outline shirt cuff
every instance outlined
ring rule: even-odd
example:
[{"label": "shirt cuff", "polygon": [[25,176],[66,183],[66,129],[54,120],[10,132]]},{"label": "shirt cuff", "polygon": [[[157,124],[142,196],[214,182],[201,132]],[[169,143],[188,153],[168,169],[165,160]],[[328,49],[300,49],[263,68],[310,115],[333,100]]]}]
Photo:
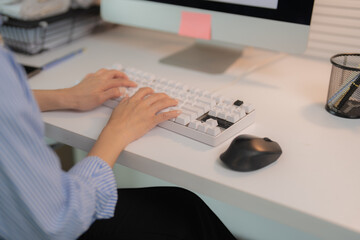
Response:
[{"label": "shirt cuff", "polygon": [[95,202],[96,200],[95,209],[95,218],[97,219],[106,218],[111,218],[114,214],[115,208],[117,201],[117,191],[115,177],[113,172],[111,168],[108,164],[98,157],[94,156],[90,156],[85,158],[69,170],[69,173],[76,175],[84,179],[90,183],[95,189]]}]

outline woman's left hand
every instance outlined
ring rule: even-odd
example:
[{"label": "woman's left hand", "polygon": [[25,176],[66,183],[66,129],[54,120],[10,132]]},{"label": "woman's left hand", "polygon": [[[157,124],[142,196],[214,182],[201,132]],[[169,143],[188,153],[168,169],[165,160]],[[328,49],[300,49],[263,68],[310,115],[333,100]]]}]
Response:
[{"label": "woman's left hand", "polygon": [[96,72],[88,75],[78,84],[70,88],[51,90],[33,90],[33,93],[37,101],[41,111],[63,110],[68,109],[82,111],[90,110],[100,105],[109,99],[121,97],[122,91],[118,88],[125,87],[137,87],[136,83],[129,80],[127,76],[122,72],[115,70],[100,69]]},{"label": "woman's left hand", "polygon": [[90,110],[100,105],[106,101],[112,98],[116,98],[120,97],[122,93],[119,88],[122,87],[135,87],[138,85],[136,83],[129,80],[125,73],[115,70],[111,70],[101,69],[96,72],[88,75],[78,84],[73,87],[68,89],[68,96],[72,98],[73,104],[72,109],[83,111]]}]

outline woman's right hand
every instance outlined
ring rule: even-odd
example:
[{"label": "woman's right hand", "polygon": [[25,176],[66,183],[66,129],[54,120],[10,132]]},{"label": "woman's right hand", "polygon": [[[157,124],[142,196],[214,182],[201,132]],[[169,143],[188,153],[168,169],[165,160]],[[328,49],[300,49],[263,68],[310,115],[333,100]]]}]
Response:
[{"label": "woman's right hand", "polygon": [[114,110],[107,124],[104,128],[92,150],[90,151],[89,156],[97,156],[108,162],[110,166],[113,166],[120,152],[131,142],[139,138],[161,122],[177,117],[181,112],[177,110],[159,112],[162,110],[177,105],[177,100],[174,99],[163,93],[156,93],[150,88],[142,88],[131,97],[125,97]]},{"label": "woman's right hand", "polygon": [[141,88],[138,92],[131,97],[124,98],[114,110],[109,120],[107,127],[109,127],[118,134],[122,136],[125,136],[129,143],[144,135],[147,132],[158,124],[162,122],[178,116],[180,112],[176,110],[165,112],[159,112],[162,110],[169,107],[176,106],[178,102],[164,93],[156,93],[150,88]]}]

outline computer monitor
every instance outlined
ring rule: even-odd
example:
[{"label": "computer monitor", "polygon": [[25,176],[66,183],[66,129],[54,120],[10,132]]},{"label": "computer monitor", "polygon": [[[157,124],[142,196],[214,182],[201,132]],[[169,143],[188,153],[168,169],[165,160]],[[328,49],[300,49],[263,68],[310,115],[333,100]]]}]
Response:
[{"label": "computer monitor", "polygon": [[[182,13],[187,12],[207,14],[211,15],[211,41],[198,41],[192,46],[172,56],[165,57],[162,62],[212,73],[221,73],[241,55],[240,46],[249,46],[290,53],[300,53],[305,51],[307,45],[314,0],[293,1],[289,0],[101,0],[101,14],[103,19],[110,22],[178,34],[182,18]],[[212,63],[209,59],[216,59]]]}]

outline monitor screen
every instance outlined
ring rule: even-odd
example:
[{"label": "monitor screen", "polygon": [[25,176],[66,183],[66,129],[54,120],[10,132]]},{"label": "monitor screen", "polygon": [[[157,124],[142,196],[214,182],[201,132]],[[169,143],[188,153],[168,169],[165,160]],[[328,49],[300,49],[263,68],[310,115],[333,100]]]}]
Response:
[{"label": "monitor screen", "polygon": [[301,53],[306,50],[314,0],[291,1],[287,0],[102,0],[101,5],[101,14],[104,20],[115,23],[168,32],[178,34],[182,18],[182,13],[189,12],[207,14],[211,16],[211,41],[229,45],[236,45],[249,46],[290,53]]}]

